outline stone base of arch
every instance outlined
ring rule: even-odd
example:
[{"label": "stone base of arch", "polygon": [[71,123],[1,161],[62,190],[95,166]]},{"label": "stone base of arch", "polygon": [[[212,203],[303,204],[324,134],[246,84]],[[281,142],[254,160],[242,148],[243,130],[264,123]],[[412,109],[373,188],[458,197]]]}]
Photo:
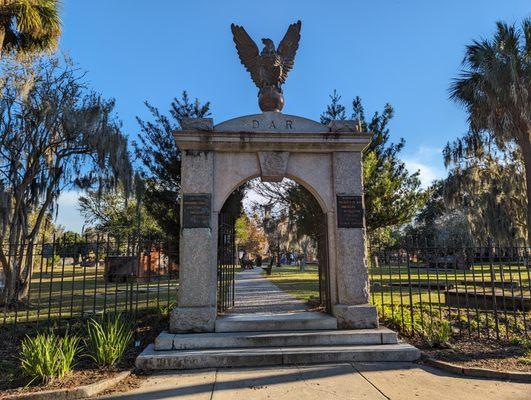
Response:
[{"label": "stone base of arch", "polygon": [[379,328],[377,310],[375,306],[368,304],[353,305],[337,304],[332,306],[332,313],[337,318],[338,328],[343,329],[360,329]]},{"label": "stone base of arch", "polygon": [[215,323],[217,315],[216,307],[175,307],[170,314],[170,330],[172,333],[193,332],[213,332],[215,328]]},{"label": "stone base of arch", "polygon": [[[183,130],[174,134],[182,159],[181,189],[183,194],[181,202],[180,281],[177,307],[172,311],[169,329],[173,332],[209,332],[214,330],[217,299],[216,286],[218,215],[225,201],[232,191],[250,179],[258,177],[267,182],[280,181],[285,177],[295,180],[314,195],[326,216],[327,229],[330,296],[332,311],[342,328],[373,328],[378,326],[376,307],[369,305],[369,278],[367,266],[366,234],[363,211],[362,151],[370,141],[370,134],[359,132],[355,121],[335,121],[330,127],[304,118],[270,112],[233,119],[214,126],[211,119],[192,119],[183,121]],[[200,211],[191,221],[188,213],[194,205]]]}]

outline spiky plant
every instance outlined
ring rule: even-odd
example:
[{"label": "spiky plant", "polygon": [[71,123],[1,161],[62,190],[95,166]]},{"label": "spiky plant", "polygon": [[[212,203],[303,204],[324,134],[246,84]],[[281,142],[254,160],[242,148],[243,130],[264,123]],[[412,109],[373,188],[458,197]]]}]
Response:
[{"label": "spiky plant", "polygon": [[23,375],[28,379],[29,383],[37,382],[48,383],[52,381],[56,378],[61,378],[67,373],[71,371],[74,365],[74,359],[79,351],[79,338],[68,333],[61,337],[56,336],[53,332],[48,333],[41,333],[33,337],[27,336],[23,341],[21,345],[20,358],[20,365]]},{"label": "spiky plant", "polygon": [[38,52],[52,50],[56,48],[61,31],[61,22],[59,14],[60,0],[0,0],[0,57],[5,50],[24,53]]},{"label": "spiky plant", "polygon": [[125,318],[120,314],[108,314],[103,316],[101,320],[90,319],[87,325],[88,339],[86,342],[86,346],[89,351],[89,356],[100,368],[107,367],[112,367],[122,359],[129,345],[133,339],[133,328],[131,320]]}]

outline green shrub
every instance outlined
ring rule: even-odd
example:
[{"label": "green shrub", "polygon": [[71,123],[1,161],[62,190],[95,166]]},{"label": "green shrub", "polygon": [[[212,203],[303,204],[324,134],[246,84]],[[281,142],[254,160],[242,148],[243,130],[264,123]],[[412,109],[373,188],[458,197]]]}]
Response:
[{"label": "green shrub", "polygon": [[421,327],[420,323],[421,319],[419,311],[413,307],[413,317],[411,314],[411,307],[407,305],[385,305],[380,308],[380,315],[382,318],[385,325],[390,328],[398,331],[402,334],[408,336],[420,331],[421,331]]},{"label": "green shrub", "polygon": [[509,342],[509,343],[514,346],[518,346],[522,347],[523,351],[530,354],[531,356],[531,339],[527,339],[522,337],[516,336],[514,338],[513,336]]},{"label": "green shrub", "polygon": [[173,309],[175,307],[175,303],[173,302],[168,305],[159,305],[157,309],[158,313],[161,317],[165,318],[169,317],[170,313]]},{"label": "green shrub", "polygon": [[48,383],[52,381],[56,378],[62,378],[66,373],[70,372],[74,365],[74,359],[79,350],[79,340],[76,336],[70,335],[67,332],[63,337],[59,337],[52,333],[39,334],[34,337],[26,336],[21,345],[20,358],[21,366],[21,370],[25,377],[29,379],[29,384],[36,382]]},{"label": "green shrub", "polygon": [[440,347],[448,344],[448,342],[452,335],[452,329],[451,325],[448,321],[444,320],[435,320],[430,323],[423,329],[422,334],[423,337],[428,346],[433,347]]},{"label": "green shrub", "polygon": [[522,357],[518,359],[517,358],[517,362],[523,365],[531,365],[531,357]]},{"label": "green shrub", "polygon": [[110,315],[106,315],[100,320],[90,319],[87,326],[88,334],[88,338],[86,345],[90,356],[99,367],[111,367],[121,360],[126,350],[130,344],[133,338],[133,328],[130,320],[123,318],[121,314],[114,314]]}]

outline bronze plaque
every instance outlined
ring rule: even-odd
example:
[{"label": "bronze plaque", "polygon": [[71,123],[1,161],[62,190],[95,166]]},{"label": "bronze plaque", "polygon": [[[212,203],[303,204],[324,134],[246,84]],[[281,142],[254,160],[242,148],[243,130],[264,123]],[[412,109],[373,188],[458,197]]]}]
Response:
[{"label": "bronze plaque", "polygon": [[183,215],[182,228],[211,228],[211,194],[183,194]]},{"label": "bronze plaque", "polygon": [[337,210],[338,228],[364,228],[364,212],[362,196],[345,195],[337,195]]}]

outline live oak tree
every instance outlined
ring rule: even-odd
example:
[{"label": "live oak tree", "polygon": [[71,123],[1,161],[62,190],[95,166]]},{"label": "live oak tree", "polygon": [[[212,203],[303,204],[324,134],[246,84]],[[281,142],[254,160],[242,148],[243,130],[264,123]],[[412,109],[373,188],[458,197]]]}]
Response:
[{"label": "live oak tree", "polygon": [[[472,42],[466,49],[461,75],[453,82],[450,89],[452,98],[464,106],[468,114],[469,132],[461,139],[447,146],[445,153],[447,166],[458,166],[462,172],[467,168],[471,171],[479,171],[474,159],[481,160],[486,154],[484,149],[493,148],[499,152],[515,156],[514,161],[521,160],[524,168],[526,198],[525,229],[527,242],[531,242],[531,155],[531,18],[526,18],[520,28],[501,22],[496,23],[497,30],[492,38]],[[491,214],[490,222],[495,225],[497,218],[496,207],[484,211]],[[494,196],[501,196],[498,190],[484,205],[495,202]],[[462,165],[472,161],[470,166]],[[484,177],[489,178],[486,170]],[[521,223],[515,220],[515,226]],[[511,168],[519,169],[514,164]],[[490,167],[501,168],[491,164]],[[504,197],[510,196],[507,192]]]},{"label": "live oak tree", "polygon": [[[311,237],[316,243],[323,230],[323,212],[321,207],[313,195],[305,188],[294,181],[286,179],[278,183],[257,183],[252,186],[252,190],[261,198],[265,199],[265,205],[260,202],[255,202],[254,208],[268,210],[266,214],[275,221],[274,225],[279,223],[282,218],[287,218],[290,225],[294,227],[296,235],[300,238],[304,236]],[[277,233],[273,226],[273,234]]]},{"label": "live oak tree", "polygon": [[59,0],[0,0],[0,57],[5,50],[13,52],[30,53],[56,49],[61,30],[61,23],[59,13]]},{"label": "live oak tree", "polygon": [[[284,180],[278,183],[259,183],[252,185],[252,189],[262,200],[254,202],[255,209],[260,211],[263,227],[267,237],[271,254],[276,254],[278,266],[280,262],[280,250],[293,250],[289,248],[282,248],[282,244],[289,246],[295,244],[291,239],[296,239],[306,257],[309,255],[305,252],[311,245],[317,248],[317,259],[323,261],[324,253],[326,246],[326,236],[327,230],[323,210],[314,196],[303,186],[291,180]],[[281,230],[282,224],[286,228]]]},{"label": "live oak tree", "polygon": [[[79,208],[87,224],[93,226],[100,235],[109,237],[124,242],[131,242],[139,240],[144,241],[161,238],[162,232],[156,221],[147,210],[141,196],[129,196],[120,186],[114,190],[99,194],[97,190],[90,190],[79,197]],[[136,181],[135,190],[139,186]]]},{"label": "live oak tree", "polygon": [[177,241],[179,237],[180,225],[180,214],[179,210],[181,174],[181,157],[180,152],[175,143],[173,134],[179,127],[184,117],[197,118],[208,116],[210,112],[210,102],[202,104],[199,100],[191,101],[185,90],[180,99],[175,98],[170,106],[169,115],[164,115],[155,107],[146,102],[146,106],[153,118],[148,121],[137,118],[140,127],[139,142],[134,143],[135,153],[142,165],[140,173],[145,182],[145,187],[143,195],[143,202],[145,207],[160,227],[166,238]]},{"label": "live oak tree", "polygon": [[447,179],[434,181],[426,191],[427,195],[427,200],[415,217],[414,222],[401,229],[398,233],[398,239],[404,240],[407,243],[426,248],[433,245],[439,246],[464,247],[470,247],[475,245],[473,238],[474,237],[465,207],[461,204],[456,207],[450,204],[445,198],[445,192]]},{"label": "live oak tree", "polygon": [[[382,112],[375,112],[370,119],[366,118],[363,106],[360,97],[353,99],[351,119],[359,121],[363,131],[371,133],[372,141],[363,155],[364,198],[365,202],[367,231],[373,237],[386,238],[390,227],[395,227],[408,222],[413,218],[425,199],[425,194],[420,187],[419,172],[409,173],[399,155],[405,144],[403,138],[397,143],[389,142],[390,135],[389,124],[394,114],[394,110],[390,104],[386,104]],[[326,110],[321,116],[321,123],[326,124],[333,120],[346,120],[346,107],[341,104],[341,98],[335,90],[330,97],[331,101]]]},{"label": "live oak tree", "polygon": [[97,188],[102,191],[112,188],[120,181],[126,190],[130,190],[132,169],[127,148],[127,138],[122,134],[120,124],[114,117],[114,101],[105,99],[88,89],[82,73],[68,60],[55,57],[40,57],[34,60],[16,61],[3,57],[0,74],[3,78],[0,96],[0,244],[0,264],[7,280],[1,302],[12,304],[23,300],[27,295],[35,257],[33,251],[46,218],[54,213],[58,197],[62,191],[77,188]]},{"label": "live oak tree", "polygon": [[515,244],[520,241],[525,243],[527,235],[527,204],[525,172],[519,149],[515,146],[507,146],[503,152],[498,148],[485,133],[465,137],[466,139],[479,138],[474,145],[474,154],[469,157],[462,157],[457,160],[452,158],[461,150],[465,138],[461,138],[447,145],[444,151],[445,160],[449,168],[449,175],[442,183],[443,192],[446,208],[450,210],[458,210],[465,216],[471,232],[478,242],[485,241],[489,237],[496,242],[505,245]]}]

